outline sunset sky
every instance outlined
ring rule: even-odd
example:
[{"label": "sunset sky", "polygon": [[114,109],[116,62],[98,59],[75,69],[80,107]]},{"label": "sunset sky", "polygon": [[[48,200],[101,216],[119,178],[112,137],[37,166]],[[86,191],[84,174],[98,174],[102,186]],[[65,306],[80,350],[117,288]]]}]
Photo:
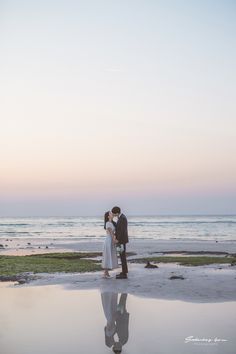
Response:
[{"label": "sunset sky", "polygon": [[97,215],[118,203],[128,214],[236,214],[236,48],[235,44],[236,28],[236,2],[229,0],[175,0],[118,1],[112,0],[60,1],[0,0],[0,9],[0,216],[69,215]]}]

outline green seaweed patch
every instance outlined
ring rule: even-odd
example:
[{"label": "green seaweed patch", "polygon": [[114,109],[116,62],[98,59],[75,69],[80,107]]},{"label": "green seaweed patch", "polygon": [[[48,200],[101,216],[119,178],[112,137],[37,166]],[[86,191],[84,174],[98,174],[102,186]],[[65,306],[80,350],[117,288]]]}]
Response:
[{"label": "green seaweed patch", "polygon": [[38,257],[60,259],[69,259],[69,260],[85,258],[94,258],[100,256],[102,256],[102,252],[60,252],[56,253],[51,253],[33,254],[27,256],[30,257]]},{"label": "green seaweed patch", "polygon": [[214,264],[225,264],[229,263],[233,264],[236,262],[236,258],[234,257],[212,257],[202,256],[194,257],[196,256],[186,257],[181,257],[175,256],[171,257],[165,256],[161,256],[157,257],[146,257],[137,259],[133,259],[129,261],[131,262],[138,263],[145,263],[148,261],[158,263],[177,263],[181,265],[188,266],[198,266]]},{"label": "green seaweed patch", "polygon": [[95,257],[101,254],[99,253],[90,253],[78,252],[72,253],[54,253],[40,254],[21,256],[14,256],[4,255],[0,256],[0,276],[21,274],[27,272],[37,273],[74,272],[91,272],[101,270],[101,265],[95,260],[84,258]]}]

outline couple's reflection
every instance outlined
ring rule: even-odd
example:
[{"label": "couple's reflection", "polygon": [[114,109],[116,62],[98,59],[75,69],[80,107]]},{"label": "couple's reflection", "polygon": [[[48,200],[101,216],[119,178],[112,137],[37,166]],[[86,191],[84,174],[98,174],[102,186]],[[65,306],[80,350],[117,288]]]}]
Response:
[{"label": "couple's reflection", "polygon": [[127,344],[129,333],[128,334],[129,319],[129,314],[126,309],[126,305],[127,295],[126,293],[122,293],[118,303],[118,293],[110,292],[102,292],[101,294],[102,304],[107,323],[104,329],[105,333],[105,343],[108,347],[112,348],[114,353],[121,353],[123,345]]}]

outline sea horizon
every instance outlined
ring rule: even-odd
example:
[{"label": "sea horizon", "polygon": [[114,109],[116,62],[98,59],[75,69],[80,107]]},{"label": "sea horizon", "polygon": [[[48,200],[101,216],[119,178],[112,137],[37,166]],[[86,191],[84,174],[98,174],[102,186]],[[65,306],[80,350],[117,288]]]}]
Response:
[{"label": "sea horizon", "polygon": [[[230,216],[236,216],[236,213],[192,213],[190,214],[186,213],[176,214],[166,213],[160,214],[162,213],[148,214],[129,214],[125,212],[123,213],[127,215],[127,216],[132,217],[192,217],[202,217],[207,216],[211,217]],[[84,217],[82,218],[100,217],[104,215],[102,214],[88,214],[86,215],[13,215],[15,216],[10,215],[4,216],[0,215],[0,219],[5,218],[63,218],[63,217],[67,218],[71,218]]]},{"label": "sea horizon", "polygon": [[[236,241],[236,215],[206,215],[198,215],[137,215],[135,216],[127,215],[130,239],[151,240],[168,240],[197,241],[195,240],[207,241],[211,240],[218,241]],[[56,216],[4,217],[0,217],[0,239],[8,238],[21,239],[48,239],[52,240],[59,239],[62,241],[103,241],[105,235],[103,215],[96,216]]]}]

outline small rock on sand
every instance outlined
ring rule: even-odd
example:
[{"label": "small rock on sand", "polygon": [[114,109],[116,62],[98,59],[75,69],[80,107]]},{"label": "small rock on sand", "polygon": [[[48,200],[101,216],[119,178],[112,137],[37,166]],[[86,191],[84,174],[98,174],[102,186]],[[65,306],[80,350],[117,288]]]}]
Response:
[{"label": "small rock on sand", "polygon": [[148,260],[147,263],[145,266],[145,268],[151,268],[149,269],[158,268],[158,266],[150,263]]},{"label": "small rock on sand", "polygon": [[185,279],[182,275],[178,276],[176,275],[171,276],[169,279],[172,280],[177,279],[181,279],[181,280]]}]

